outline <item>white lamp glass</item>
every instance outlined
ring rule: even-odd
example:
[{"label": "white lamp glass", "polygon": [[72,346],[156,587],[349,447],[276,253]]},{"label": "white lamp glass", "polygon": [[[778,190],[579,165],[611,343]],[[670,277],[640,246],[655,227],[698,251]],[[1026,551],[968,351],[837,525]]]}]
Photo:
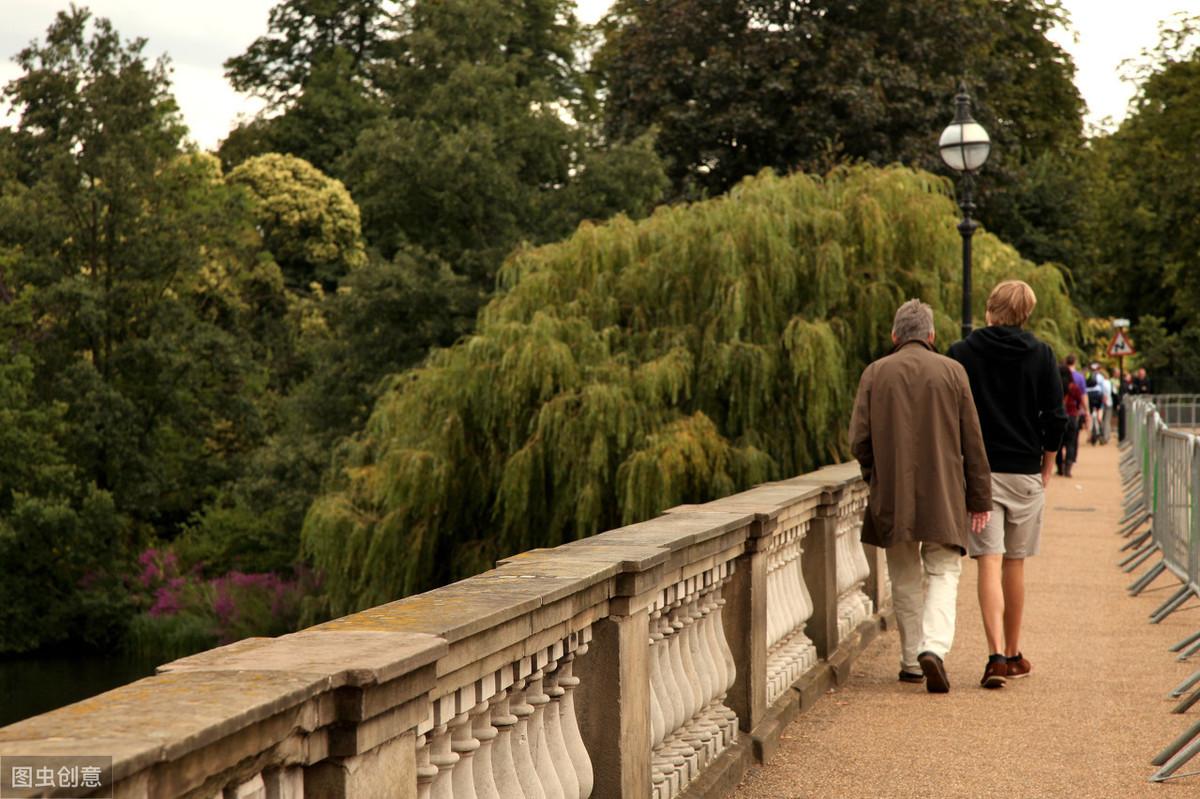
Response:
[{"label": "white lamp glass", "polygon": [[985,129],[976,122],[954,122],[944,130],[939,142],[939,148],[943,159],[948,166],[957,171],[976,171],[984,164],[990,152],[990,139]]}]

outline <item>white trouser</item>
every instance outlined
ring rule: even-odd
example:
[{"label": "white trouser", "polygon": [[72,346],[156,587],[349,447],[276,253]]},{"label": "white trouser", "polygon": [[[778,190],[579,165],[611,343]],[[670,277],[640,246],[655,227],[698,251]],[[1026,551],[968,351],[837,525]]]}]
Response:
[{"label": "white trouser", "polygon": [[906,542],[893,545],[885,550],[892,588],[892,600],[898,623],[901,646],[901,669],[913,673],[921,673],[917,657],[922,652],[929,651],[944,659],[951,648],[955,630],[957,588],[961,569],[961,556],[958,548],[937,543]]}]

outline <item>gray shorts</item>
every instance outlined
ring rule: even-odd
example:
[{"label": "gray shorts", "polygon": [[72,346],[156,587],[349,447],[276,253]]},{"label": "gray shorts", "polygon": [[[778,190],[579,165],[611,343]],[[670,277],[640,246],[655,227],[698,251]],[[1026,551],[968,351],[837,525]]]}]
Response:
[{"label": "gray shorts", "polygon": [[968,554],[972,557],[998,554],[1010,559],[1021,559],[1038,554],[1045,498],[1041,474],[992,473],[991,480],[993,506],[991,518],[981,534],[968,533]]}]

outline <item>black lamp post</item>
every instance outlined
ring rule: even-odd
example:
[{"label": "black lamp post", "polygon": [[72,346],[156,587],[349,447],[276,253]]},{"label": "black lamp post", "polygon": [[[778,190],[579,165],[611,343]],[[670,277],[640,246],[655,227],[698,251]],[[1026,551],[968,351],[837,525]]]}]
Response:
[{"label": "black lamp post", "polygon": [[955,99],[955,118],[943,132],[939,142],[940,153],[946,164],[962,175],[960,182],[961,189],[960,206],[963,212],[963,218],[957,227],[962,237],[963,280],[962,334],[964,338],[972,331],[971,288],[971,244],[972,236],[978,225],[971,217],[975,207],[972,197],[975,172],[982,167],[990,152],[990,139],[985,129],[973,120],[970,111],[971,101],[964,85],[960,83],[959,91]]}]

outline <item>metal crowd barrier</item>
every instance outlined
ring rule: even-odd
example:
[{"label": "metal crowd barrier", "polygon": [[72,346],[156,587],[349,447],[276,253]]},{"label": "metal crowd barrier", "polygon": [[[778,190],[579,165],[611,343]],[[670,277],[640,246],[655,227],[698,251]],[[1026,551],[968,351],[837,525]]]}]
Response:
[{"label": "metal crowd barrier", "polygon": [[[1197,436],[1189,431],[1200,425],[1200,395],[1144,395],[1126,399],[1126,439],[1121,442],[1121,472],[1125,497],[1121,534],[1129,540],[1121,550],[1131,552],[1120,564],[1128,574],[1159,553],[1162,558],[1128,588],[1132,596],[1140,593],[1165,571],[1179,579],[1179,588],[1149,616],[1152,623],[1159,623],[1192,597],[1200,597],[1200,501],[1200,449]],[[1200,721],[1156,755],[1152,763],[1160,768],[1150,779],[1158,783],[1179,776],[1178,770],[1200,752]],[[1172,712],[1183,713],[1200,700],[1200,669],[1169,693],[1181,700]],[[1200,651],[1200,631],[1170,647],[1183,661]]]}]

